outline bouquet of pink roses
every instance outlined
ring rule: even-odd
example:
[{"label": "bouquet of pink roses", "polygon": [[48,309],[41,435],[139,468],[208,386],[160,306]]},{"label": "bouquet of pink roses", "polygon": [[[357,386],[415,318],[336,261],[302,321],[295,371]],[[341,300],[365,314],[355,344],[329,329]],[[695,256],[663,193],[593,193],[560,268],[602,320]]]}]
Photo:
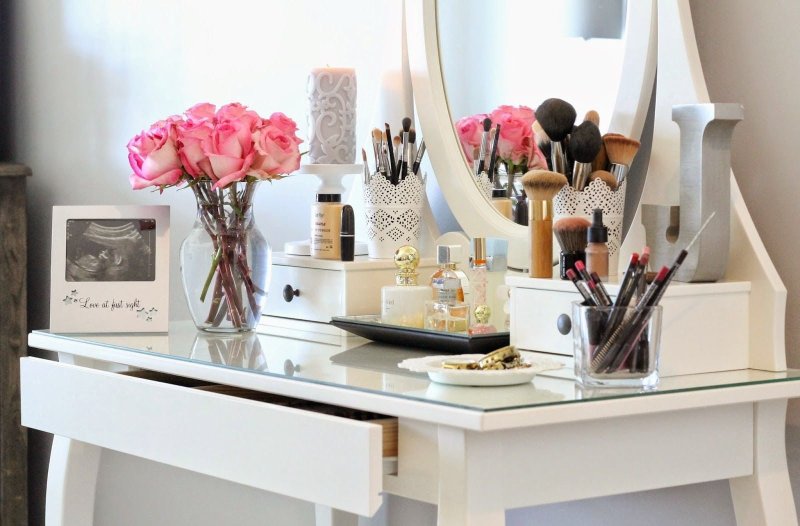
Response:
[{"label": "bouquet of pink roses", "polygon": [[464,153],[469,163],[473,163],[475,156],[474,151],[480,147],[483,128],[483,121],[488,117],[491,121],[492,128],[499,124],[499,136],[497,140],[497,159],[505,165],[507,173],[514,174],[521,168],[524,172],[531,168],[546,168],[546,161],[543,154],[538,148],[531,128],[536,119],[534,110],[525,106],[519,106],[501,105],[489,114],[478,114],[462,118],[455,124]]},{"label": "bouquet of pink roses", "polygon": [[[210,330],[248,330],[255,326],[263,306],[268,270],[268,250],[262,250],[253,244],[255,239],[267,244],[260,235],[253,237],[252,203],[257,181],[278,179],[298,169],[301,155],[296,123],[282,113],[273,113],[267,120],[240,103],[227,104],[218,109],[211,103],[200,103],[190,108],[182,115],[160,120],[130,140],[127,146],[131,168],[130,183],[134,189],[157,187],[163,192],[165,188],[184,185],[194,192],[198,206],[197,230],[201,231],[204,240],[195,239],[193,244],[207,246],[207,255],[191,254],[187,247],[192,235],[185,241],[181,249],[181,263],[189,306],[198,327]],[[193,260],[210,267],[196,287],[187,278],[187,268],[193,266]],[[213,282],[213,295],[205,316],[198,313]]]}]

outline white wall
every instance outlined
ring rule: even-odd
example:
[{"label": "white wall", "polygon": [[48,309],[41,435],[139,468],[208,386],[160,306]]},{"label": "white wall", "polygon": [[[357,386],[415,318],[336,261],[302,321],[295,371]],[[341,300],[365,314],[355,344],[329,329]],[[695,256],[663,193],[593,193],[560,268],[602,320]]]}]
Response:
[{"label": "white wall", "polygon": [[[360,138],[374,123],[367,116],[376,105],[379,72],[397,56],[384,45],[399,43],[399,19],[386,13],[395,13],[398,2],[298,0],[289,1],[205,0],[16,0],[16,127],[17,159],[34,168],[29,188],[31,329],[47,326],[50,208],[54,204],[166,203],[173,206],[173,259],[194,215],[189,193],[171,191],[162,195],[128,189],[125,144],[132,135],[155,120],[203,100],[222,103],[236,99],[265,114],[278,109],[294,117],[305,130],[305,78],[310,67],[326,63],[355,65],[359,72]],[[800,366],[797,298],[800,268],[792,257],[790,246],[798,212],[789,199],[799,194],[790,140],[798,136],[796,111],[789,97],[799,85],[793,59],[800,55],[800,37],[792,26],[800,22],[800,6],[781,4],[790,13],[766,10],[744,0],[727,1],[724,13],[712,3],[696,2],[698,36],[712,95],[744,102],[748,116],[735,136],[734,169],[760,232],[790,290],[789,333],[790,361]],[[509,524],[536,524],[730,524],[734,522],[726,483],[717,483],[512,512]],[[276,247],[286,240],[305,237],[307,210],[316,184],[309,176],[279,182],[259,195],[257,221]],[[165,491],[160,486],[190,484],[178,471],[141,463],[132,467],[145,476],[124,480],[114,479],[111,468],[128,463],[131,459],[111,458],[101,474],[109,488],[125,489],[143,498],[140,505],[189,513],[196,505],[191,491]],[[433,509],[393,499],[387,507],[391,524],[432,524]],[[32,441],[34,524],[42,518],[45,451],[41,438]],[[254,505],[261,497],[207,479],[196,485],[231,499],[231,512]],[[173,317],[186,317],[177,275],[171,287]],[[101,523],[120,524],[117,507],[99,504]],[[298,512],[291,524],[301,524],[309,515],[287,502],[284,513]],[[776,205],[782,209],[783,221],[773,216]]]}]

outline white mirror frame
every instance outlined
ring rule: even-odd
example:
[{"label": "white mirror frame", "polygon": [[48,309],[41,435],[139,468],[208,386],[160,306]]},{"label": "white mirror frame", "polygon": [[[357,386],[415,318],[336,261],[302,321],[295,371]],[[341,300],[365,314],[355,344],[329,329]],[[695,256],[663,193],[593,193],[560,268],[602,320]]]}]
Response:
[{"label": "white mirror frame", "polygon": [[[493,208],[472,180],[471,171],[463,155],[447,100],[444,78],[441,64],[437,20],[437,0],[406,0],[406,21],[408,56],[414,95],[420,123],[433,171],[450,209],[463,230],[471,237],[493,237],[509,239],[508,265],[514,269],[527,269],[529,265],[530,242],[528,228],[512,223]],[[627,2],[626,39],[621,81],[609,130],[636,138],[641,138],[654,83],[657,58],[657,22],[655,0]]]}]

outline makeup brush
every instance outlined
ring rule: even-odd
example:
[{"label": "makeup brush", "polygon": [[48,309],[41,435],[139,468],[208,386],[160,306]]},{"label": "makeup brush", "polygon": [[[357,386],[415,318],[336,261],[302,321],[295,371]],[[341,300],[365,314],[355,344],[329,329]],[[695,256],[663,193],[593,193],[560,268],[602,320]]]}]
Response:
[{"label": "makeup brush", "polygon": [[368,185],[370,177],[370,172],[368,164],[366,149],[362,148],[362,156],[364,171],[364,183]]},{"label": "makeup brush", "polygon": [[395,136],[392,141],[392,145],[394,153],[396,160],[396,170],[398,181],[400,180],[400,166],[402,162],[402,141],[400,136]]},{"label": "makeup brush", "polygon": [[600,118],[599,113],[594,110],[590,110],[585,114],[584,118],[584,122],[588,121],[594,123],[599,129]]},{"label": "makeup brush", "polygon": [[[601,143],[601,147],[595,159],[592,164],[593,166],[593,171],[602,170],[608,170],[608,160],[605,145]],[[606,137],[615,136],[623,136],[620,134],[610,132],[603,135],[603,141]]]},{"label": "makeup brush", "polygon": [[402,149],[400,157],[400,172],[399,177],[401,181],[406,178],[408,169],[408,159],[410,156],[410,132],[403,131],[402,134],[402,143],[401,147]]},{"label": "makeup brush", "polygon": [[591,182],[597,179],[599,179],[606,183],[612,191],[615,191],[618,187],[615,176],[609,172],[605,170],[597,170],[592,172],[589,176],[588,181]]},{"label": "makeup brush", "polygon": [[611,164],[610,172],[615,176],[618,185],[622,184],[625,178],[631,164],[640,146],[639,141],[623,136],[606,136],[603,140],[608,158]]},{"label": "makeup brush", "polygon": [[409,155],[407,159],[409,165],[413,166],[414,159],[416,158],[416,132],[414,128],[411,128],[409,135],[409,142],[410,146],[409,151]]},{"label": "makeup brush", "polygon": [[423,138],[420,144],[419,148],[417,152],[415,160],[413,164],[412,170],[414,174],[418,174],[419,168],[422,160],[426,150],[426,146]]},{"label": "makeup brush", "polygon": [[498,143],[500,132],[501,126],[498,122],[495,127],[491,150],[489,167],[488,172],[488,176],[490,181],[494,181],[495,174],[497,169],[497,153]]},{"label": "makeup brush", "polygon": [[563,141],[572,130],[576,117],[576,112],[573,106],[567,102],[557,98],[550,98],[541,103],[535,112],[537,120],[551,141],[551,155],[552,171],[567,174],[566,157],[563,147]]},{"label": "makeup brush", "polygon": [[581,191],[587,183],[590,174],[592,170],[592,163],[600,149],[602,142],[601,134],[597,126],[592,121],[585,121],[570,135],[569,150],[575,162],[572,174],[572,187],[576,190]]},{"label": "makeup brush", "polygon": [[551,142],[549,137],[542,128],[540,123],[537,120],[532,125],[532,131],[533,131],[537,146],[544,156],[549,170],[552,169],[551,152]]},{"label": "makeup brush", "polygon": [[481,137],[481,141],[479,155],[478,159],[479,161],[478,166],[478,170],[477,175],[484,171],[485,165],[485,161],[489,146],[489,134],[491,127],[491,121],[488,117],[483,120],[483,131]]},{"label": "makeup brush", "polygon": [[372,129],[372,141],[375,159],[376,172],[380,172],[385,174],[381,161],[382,156],[381,152],[382,148],[381,144],[382,142],[382,132],[377,128]]},{"label": "makeup brush", "polygon": [[568,279],[566,272],[570,269],[574,269],[575,262],[579,260],[585,262],[585,251],[587,243],[587,234],[588,228],[592,225],[589,221],[581,217],[566,217],[556,221],[553,225],[553,232],[561,247],[561,251],[559,260],[560,264],[560,275],[561,279]]},{"label": "makeup brush", "polygon": [[553,241],[552,226],[553,209],[552,199],[567,182],[566,176],[560,173],[543,170],[532,170],[525,174],[521,180],[526,193],[531,202],[529,206],[530,214],[531,250],[532,254],[529,277],[551,278],[553,264],[552,245]]},{"label": "makeup brush", "polygon": [[396,168],[394,151],[392,146],[391,141],[392,136],[389,124],[385,123],[385,136],[388,153],[389,161],[389,167],[387,168],[390,178],[390,182],[394,185],[398,184],[397,176],[397,172]]}]

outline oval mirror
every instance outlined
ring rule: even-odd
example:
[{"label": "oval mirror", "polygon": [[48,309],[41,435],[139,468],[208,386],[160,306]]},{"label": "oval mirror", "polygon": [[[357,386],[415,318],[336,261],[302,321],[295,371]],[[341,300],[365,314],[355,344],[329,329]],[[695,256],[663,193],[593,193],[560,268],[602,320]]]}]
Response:
[{"label": "oval mirror", "polygon": [[[464,154],[461,137],[454,124],[460,119],[478,114],[488,114],[501,105],[535,108],[546,98],[557,97],[568,101],[577,109],[580,121],[587,110],[596,110],[600,115],[600,131],[612,131],[640,139],[650,101],[655,71],[655,1],[627,2],[619,0],[554,2],[546,0],[506,0],[502,2],[487,2],[479,0],[407,0],[406,6],[409,56],[415,99],[432,166],[443,195],[459,224],[470,237],[501,237],[509,240],[509,266],[519,269],[528,268],[529,240],[527,228],[516,224],[496,209],[476,183],[474,168]],[[593,18],[585,10],[599,4],[616,4],[624,7],[616,11],[618,25],[625,28],[620,38],[579,38],[571,28]],[[509,194],[521,192],[518,184],[512,184]],[[638,197],[629,193],[626,200],[638,203]]]}]

